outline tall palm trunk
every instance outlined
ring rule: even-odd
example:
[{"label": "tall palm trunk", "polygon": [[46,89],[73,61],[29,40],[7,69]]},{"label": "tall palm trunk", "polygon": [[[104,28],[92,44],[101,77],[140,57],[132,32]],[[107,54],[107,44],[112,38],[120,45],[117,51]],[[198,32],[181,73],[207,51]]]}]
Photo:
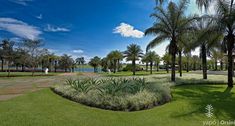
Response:
[{"label": "tall palm trunk", "polygon": [[21,72],[24,72],[24,64],[22,64],[21,67]]},{"label": "tall palm trunk", "polygon": [[196,62],[194,62],[193,65],[193,70],[196,71]]},{"label": "tall palm trunk", "polygon": [[172,55],[172,61],[171,70],[172,68],[171,75],[171,81],[175,82],[175,66],[176,54],[174,52]]},{"label": "tall palm trunk", "polygon": [[166,70],[168,74],[169,72],[169,62],[167,61],[166,66]]},{"label": "tall palm trunk", "polygon": [[219,70],[218,69],[217,64],[217,59],[216,57],[214,62],[215,64],[215,71]]},{"label": "tall palm trunk", "polygon": [[187,57],[187,61],[186,65],[187,69],[186,67],[188,73],[189,71],[189,57]]},{"label": "tall palm trunk", "polygon": [[182,77],[182,53],[183,52],[179,51],[179,64],[178,62],[179,66],[179,69],[180,77]]},{"label": "tall palm trunk", "polygon": [[207,62],[206,49],[205,45],[202,45],[202,49],[201,47],[202,53],[202,60],[203,74],[203,79],[207,79]]},{"label": "tall palm trunk", "polygon": [[150,74],[154,73],[152,72],[153,70],[152,71],[153,66],[153,62],[150,62]]},{"label": "tall palm trunk", "polygon": [[155,64],[157,65],[157,71],[159,71],[159,63]]},{"label": "tall palm trunk", "polygon": [[136,72],[136,65],[135,60],[132,60],[132,70],[134,76]]},{"label": "tall palm trunk", "polygon": [[113,73],[116,73],[117,65],[117,60],[114,60],[114,68]]},{"label": "tall palm trunk", "polygon": [[146,72],[148,72],[148,62],[146,62]]},{"label": "tall palm trunk", "polygon": [[234,63],[233,58],[233,54],[232,56],[234,45],[234,36],[231,32],[228,36],[228,87],[233,87],[233,67]]},{"label": "tall palm trunk", "polygon": [[223,68],[223,60],[220,60],[220,69],[222,72]]}]

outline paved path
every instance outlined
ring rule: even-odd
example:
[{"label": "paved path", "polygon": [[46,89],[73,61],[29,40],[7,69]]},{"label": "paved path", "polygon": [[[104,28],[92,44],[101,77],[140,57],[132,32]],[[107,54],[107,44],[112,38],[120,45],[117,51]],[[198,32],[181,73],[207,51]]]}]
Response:
[{"label": "paved path", "polygon": [[59,83],[63,83],[66,78],[77,77],[76,74],[77,73],[63,73],[65,74],[60,74],[56,76],[35,77],[14,77],[10,78],[4,77],[6,78],[0,78],[0,101],[3,100],[7,100],[26,93],[36,91],[45,88],[47,88],[54,84]]}]

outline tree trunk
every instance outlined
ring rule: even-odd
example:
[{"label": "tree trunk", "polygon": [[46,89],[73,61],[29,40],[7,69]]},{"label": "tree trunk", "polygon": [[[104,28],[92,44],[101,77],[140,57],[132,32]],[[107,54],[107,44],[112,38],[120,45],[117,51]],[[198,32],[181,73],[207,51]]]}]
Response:
[{"label": "tree trunk", "polygon": [[218,70],[217,65],[217,58],[215,58],[215,71],[217,71]]},{"label": "tree trunk", "polygon": [[44,72],[43,68],[44,66],[44,61],[42,61],[41,65],[42,65],[41,67],[41,71]]},{"label": "tree trunk", "polygon": [[132,70],[134,76],[136,72],[136,64],[134,59],[132,62]]},{"label": "tree trunk", "polygon": [[193,66],[194,71],[196,71],[196,61],[195,63],[194,61]]},{"label": "tree trunk", "polygon": [[8,77],[10,77],[10,65],[8,61]]},{"label": "tree trunk", "polygon": [[146,62],[146,72],[148,72],[148,62]]},{"label": "tree trunk", "polygon": [[223,71],[223,62],[224,61],[220,60],[220,70]]},{"label": "tree trunk", "polygon": [[207,62],[206,49],[205,45],[203,45],[202,48],[202,60],[203,74],[203,79],[207,79]]},{"label": "tree trunk", "polygon": [[21,72],[24,72],[24,64],[22,64],[21,67]]},{"label": "tree trunk", "polygon": [[94,67],[94,73],[96,73],[96,67]]},{"label": "tree trunk", "polygon": [[150,62],[150,74],[152,74],[153,62]]},{"label": "tree trunk", "polygon": [[1,58],[1,70],[3,73],[4,65],[4,60],[5,59]]},{"label": "tree trunk", "polygon": [[114,60],[114,68],[113,73],[116,73],[116,68],[117,70],[116,65],[117,67],[117,62],[118,61]]},{"label": "tree trunk", "polygon": [[180,77],[182,77],[182,54],[180,50],[179,53],[179,64],[178,62],[179,66],[179,69]]},{"label": "tree trunk", "polygon": [[189,72],[189,58],[187,58],[186,68],[187,66],[186,70],[187,68],[187,72]]},{"label": "tree trunk", "polygon": [[53,71],[52,70],[52,59],[49,59],[49,72]]},{"label": "tree trunk", "polygon": [[167,62],[166,65],[166,70],[168,74],[169,72],[169,62]]},{"label": "tree trunk", "polygon": [[[171,81],[175,82],[175,60],[176,60],[176,54],[175,53],[172,54],[172,65],[171,65]],[[175,52],[175,51],[174,51]]]},{"label": "tree trunk", "polygon": [[233,34],[229,34],[228,37],[228,87],[233,87],[233,71],[234,73],[233,68],[234,63],[233,59],[233,55],[232,52],[233,54],[234,42],[234,35]]},{"label": "tree trunk", "polygon": [[56,74],[57,70],[57,61],[55,61],[54,71]]},{"label": "tree trunk", "polygon": [[157,71],[159,71],[159,63],[157,63]]}]

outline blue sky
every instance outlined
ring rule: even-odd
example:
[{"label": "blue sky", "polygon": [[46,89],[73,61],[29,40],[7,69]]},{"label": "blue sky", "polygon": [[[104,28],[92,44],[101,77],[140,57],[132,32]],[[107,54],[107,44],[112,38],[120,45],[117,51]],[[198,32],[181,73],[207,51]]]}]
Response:
[{"label": "blue sky", "polygon": [[[19,38],[42,39],[45,43],[45,47],[55,54],[61,55],[64,53],[71,55],[75,58],[80,56],[84,56],[87,59],[97,55],[103,57],[112,50],[117,50],[124,51],[127,45],[134,43],[141,45],[142,49],[145,50],[147,43],[154,37],[150,36],[143,36],[143,32],[152,25],[154,20],[149,17],[153,10],[155,4],[154,0],[79,0],[6,0],[0,0],[0,38],[2,39],[6,38],[19,39]],[[160,45],[154,49],[160,55],[164,54],[167,42]],[[189,12],[198,12],[195,4],[195,0],[192,0],[189,8]]]}]

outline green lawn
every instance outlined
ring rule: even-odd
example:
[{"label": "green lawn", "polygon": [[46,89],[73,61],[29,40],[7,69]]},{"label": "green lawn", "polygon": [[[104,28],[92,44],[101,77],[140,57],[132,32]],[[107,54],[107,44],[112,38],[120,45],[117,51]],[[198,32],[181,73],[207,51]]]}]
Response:
[{"label": "green lawn", "polygon": [[[109,73],[106,72],[105,74],[104,72],[99,74],[107,76],[112,77],[116,77],[129,76],[133,76],[133,73],[130,71],[121,71],[123,72]],[[151,75],[149,70],[148,72],[145,71],[137,71],[136,74],[136,76],[144,76]],[[153,71],[153,75],[159,74],[170,74],[170,71],[169,72],[169,73],[168,73],[164,70],[160,70],[162,71]],[[184,73],[186,73],[186,71],[181,71]]]},{"label": "green lawn", "polygon": [[[124,72],[109,73],[99,73],[103,75],[112,77],[117,76],[117,77],[120,76],[131,76],[134,74],[130,71],[124,71],[126,72],[122,71]],[[150,71],[146,72],[147,71],[137,71],[136,74],[136,76],[141,76],[150,75]],[[167,72],[165,71],[160,71],[156,72],[158,71],[153,71],[153,74],[167,74]]]},{"label": "green lawn", "polygon": [[[13,126],[17,125],[24,126],[43,126],[41,125],[50,126],[70,126],[119,126],[187,126],[203,126],[203,121],[210,120],[219,120],[223,119],[227,120],[231,119],[235,119],[235,90],[226,90],[226,85],[186,85],[184,86],[177,86],[172,89],[173,93],[173,98],[172,102],[166,104],[149,110],[134,112],[119,112],[109,111],[88,107],[65,99],[55,94],[49,89],[45,89],[32,93],[27,94],[7,101],[0,101],[0,125]],[[210,103],[214,108],[214,117],[210,119],[205,116],[205,106]]]},{"label": "green lawn", "polygon": [[[28,77],[32,76],[32,72],[10,72],[10,77]],[[36,72],[35,71],[34,76],[51,76],[61,74],[59,73],[49,72],[47,75],[43,72]],[[8,76],[8,72],[0,72],[0,77],[7,77]]]}]

